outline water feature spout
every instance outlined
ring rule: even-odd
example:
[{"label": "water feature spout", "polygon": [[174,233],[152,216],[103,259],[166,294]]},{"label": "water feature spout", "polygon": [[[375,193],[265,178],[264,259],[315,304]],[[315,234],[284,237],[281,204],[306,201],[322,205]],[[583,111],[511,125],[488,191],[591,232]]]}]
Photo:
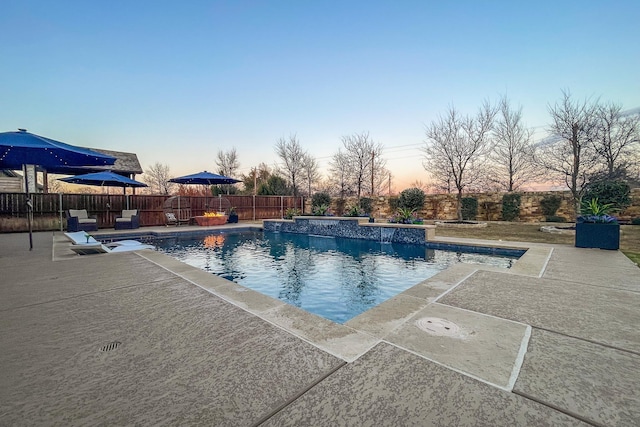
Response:
[{"label": "water feature spout", "polygon": [[380,234],[380,242],[383,243],[391,243],[394,235],[395,229],[391,228],[389,228],[381,227]]}]

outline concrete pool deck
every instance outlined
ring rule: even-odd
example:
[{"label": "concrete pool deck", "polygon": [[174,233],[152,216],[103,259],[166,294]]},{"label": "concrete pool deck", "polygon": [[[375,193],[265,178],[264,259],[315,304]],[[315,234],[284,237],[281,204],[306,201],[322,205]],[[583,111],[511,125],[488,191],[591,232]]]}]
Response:
[{"label": "concrete pool deck", "polygon": [[[441,242],[531,248],[509,271],[461,264],[434,276],[341,326],[181,263],[155,251],[75,256],[60,232],[34,233],[34,251],[29,251],[27,234],[0,234],[0,425],[212,425],[245,426],[490,425],[637,425],[640,408],[640,270],[620,252],[574,248],[570,246],[476,241],[438,237]],[[430,319],[446,319],[460,329],[449,336],[440,336],[422,328]],[[157,233],[193,230],[199,227],[148,228]]]}]

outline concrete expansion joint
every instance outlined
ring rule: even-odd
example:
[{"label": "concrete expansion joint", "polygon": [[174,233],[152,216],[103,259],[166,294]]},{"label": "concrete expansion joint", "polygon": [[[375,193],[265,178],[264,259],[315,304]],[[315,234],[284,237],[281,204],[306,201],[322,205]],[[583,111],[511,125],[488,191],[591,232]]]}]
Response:
[{"label": "concrete expansion joint", "polygon": [[441,294],[433,300],[434,303],[445,296],[451,292],[457,287],[473,275],[479,271],[478,269],[474,269],[474,270],[465,276],[460,280],[454,284],[448,289]]},{"label": "concrete expansion joint", "polygon": [[382,340],[384,343],[397,348],[401,350],[412,354],[418,357],[445,368],[488,385],[501,390],[509,392],[512,392],[512,389],[486,380],[486,379],[480,377],[446,364],[434,359],[428,357],[420,353],[407,348],[401,346],[390,341]]},{"label": "concrete expansion joint", "polygon": [[588,343],[600,346],[627,353],[635,355],[640,356],[640,351],[636,351],[625,348],[620,347],[597,341],[588,339],[586,338],[564,333],[559,331],[541,327],[533,325],[533,328],[566,337],[582,341]]},{"label": "concrete expansion joint", "polygon": [[293,393],[287,400],[267,414],[259,419],[250,426],[252,427],[257,427],[264,423],[300,398],[326,379],[348,364],[343,362],[325,373],[298,391],[297,393]]}]

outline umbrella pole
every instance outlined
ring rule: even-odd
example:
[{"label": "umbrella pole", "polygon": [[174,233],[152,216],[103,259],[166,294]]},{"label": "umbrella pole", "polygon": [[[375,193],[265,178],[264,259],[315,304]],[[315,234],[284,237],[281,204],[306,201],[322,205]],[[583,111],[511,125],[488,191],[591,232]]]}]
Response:
[{"label": "umbrella pole", "polygon": [[29,193],[27,193],[27,201],[26,201],[28,209],[27,216],[28,221],[29,237],[29,250],[31,251],[33,248],[32,228],[33,206]]},{"label": "umbrella pole", "polygon": [[33,205],[31,199],[30,186],[31,184],[29,179],[30,171],[30,165],[25,164],[23,167],[23,171],[25,187],[26,194],[27,216],[29,236],[29,248],[30,252],[33,248],[32,229],[32,212]]}]

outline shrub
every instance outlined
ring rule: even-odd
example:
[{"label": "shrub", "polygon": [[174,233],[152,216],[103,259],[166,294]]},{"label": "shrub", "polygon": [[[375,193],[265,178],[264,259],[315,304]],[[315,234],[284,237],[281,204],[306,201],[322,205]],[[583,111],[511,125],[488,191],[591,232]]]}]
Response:
[{"label": "shrub", "polygon": [[562,200],[561,196],[554,195],[550,195],[541,199],[540,204],[541,209],[543,214],[546,218],[553,217],[555,216],[557,211],[560,207]]},{"label": "shrub", "polygon": [[632,219],[631,220],[631,225],[640,225],[640,217],[636,217]]},{"label": "shrub", "polygon": [[410,188],[402,191],[400,194],[398,202],[398,208],[403,208],[419,210],[423,208],[426,198],[425,194],[421,189],[417,188]]},{"label": "shrub", "polygon": [[323,205],[330,206],[331,202],[331,198],[329,194],[327,193],[321,192],[317,192],[319,193],[315,193],[312,197],[312,209]]},{"label": "shrub", "polygon": [[566,222],[566,218],[565,218],[561,216],[557,216],[553,215],[554,216],[549,216],[545,217],[546,222],[558,222],[562,223]]},{"label": "shrub", "polygon": [[357,217],[363,215],[363,213],[359,207],[355,205],[348,207],[346,211],[344,212],[344,216],[351,217]]},{"label": "shrub", "polygon": [[415,209],[403,208],[398,208],[396,214],[389,219],[389,223],[413,224],[423,224],[423,219],[418,217]]},{"label": "shrub", "polygon": [[363,197],[362,197],[359,202],[359,206],[363,213],[367,215],[371,214],[371,213],[373,209],[373,202],[371,198]]},{"label": "shrub", "polygon": [[291,219],[295,216],[297,216],[301,215],[301,211],[295,208],[289,208],[285,211],[284,218],[287,219]]},{"label": "shrub", "polygon": [[611,205],[611,211],[620,211],[631,205],[630,192],[630,187],[627,182],[618,180],[604,180],[591,183],[587,186],[583,199],[588,200],[598,199],[599,203]]},{"label": "shrub", "polygon": [[478,208],[478,202],[476,198],[472,197],[463,197],[462,200],[462,205],[461,207],[463,220],[475,220],[477,216]]},{"label": "shrub", "polygon": [[327,215],[329,210],[329,206],[327,205],[317,205],[319,206],[314,206],[312,209],[312,215],[319,216],[323,216]]},{"label": "shrub", "polygon": [[520,208],[521,200],[521,195],[517,193],[509,193],[502,196],[502,219],[505,221],[512,221],[519,217]]}]

